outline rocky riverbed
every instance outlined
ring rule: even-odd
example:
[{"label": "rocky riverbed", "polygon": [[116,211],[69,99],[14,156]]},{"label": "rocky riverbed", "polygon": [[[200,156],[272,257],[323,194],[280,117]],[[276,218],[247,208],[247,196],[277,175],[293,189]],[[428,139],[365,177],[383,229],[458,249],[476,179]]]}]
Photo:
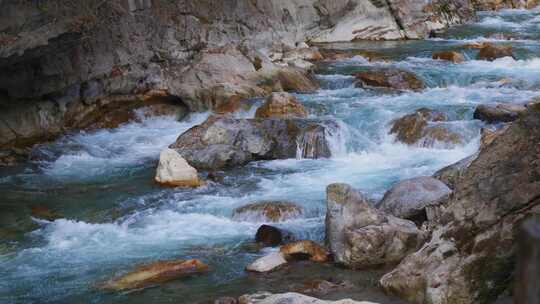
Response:
[{"label": "rocky riverbed", "polygon": [[[102,23],[84,19],[48,22],[52,16],[73,13],[74,6],[56,7],[49,1],[34,5],[0,1],[0,25],[0,150],[0,303],[305,303],[346,300],[334,303],[494,303],[512,298],[516,263],[516,233],[523,221],[540,214],[540,12],[534,1],[474,1],[418,1],[292,1],[286,5],[275,1],[224,1],[214,6],[196,1],[127,1],[111,7],[84,7],[109,18]],[[111,29],[130,37],[115,38]]]}]

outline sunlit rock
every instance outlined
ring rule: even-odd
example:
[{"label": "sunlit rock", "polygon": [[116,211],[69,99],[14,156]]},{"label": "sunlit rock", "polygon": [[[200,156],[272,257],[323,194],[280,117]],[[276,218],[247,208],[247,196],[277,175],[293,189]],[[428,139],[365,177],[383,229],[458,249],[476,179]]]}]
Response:
[{"label": "sunlit rock", "polygon": [[302,104],[293,96],[287,93],[274,93],[268,97],[263,105],[256,110],[255,117],[258,118],[291,118],[295,117],[300,118],[305,118],[308,114],[306,110]]},{"label": "sunlit rock", "polygon": [[310,240],[304,240],[302,241],[298,241],[284,245],[280,247],[280,252],[288,259],[307,258],[311,261],[318,262],[326,262],[328,259],[328,252],[321,246],[315,242]]},{"label": "sunlit rock", "polygon": [[279,222],[299,218],[303,212],[303,208],[291,202],[275,201],[270,201],[266,202],[262,202],[249,204],[235,209],[233,212],[233,220],[237,221],[260,222]]},{"label": "sunlit rock", "polygon": [[258,259],[246,267],[246,270],[252,272],[257,272],[261,273],[270,271],[275,270],[281,266],[286,264],[287,262],[284,255],[280,252],[274,252]]},{"label": "sunlit rock", "polygon": [[453,51],[442,51],[438,52],[434,52],[432,55],[433,60],[434,59],[441,60],[450,61],[454,63],[461,63],[465,61],[464,57],[461,53]]},{"label": "sunlit rock", "polygon": [[322,300],[297,293],[272,294],[268,292],[260,292],[254,294],[241,296],[238,300],[238,304],[376,304],[376,303],[364,301],[356,301],[348,299],[343,300],[333,301]]},{"label": "sunlit rock", "polygon": [[400,90],[405,90],[420,91],[424,89],[425,85],[421,79],[413,73],[411,72],[394,68],[380,68],[376,69],[371,69],[367,71],[356,73],[355,76],[358,80],[357,86],[365,87],[386,88]]},{"label": "sunlit rock", "polygon": [[514,58],[512,45],[500,45],[488,43],[483,46],[477,56],[477,60],[484,60],[493,61],[499,58],[510,57]]},{"label": "sunlit rock", "polygon": [[201,182],[198,176],[197,170],[189,165],[187,162],[179,153],[172,149],[164,149],[161,153],[156,175],[155,177],[155,181],[160,184],[169,186],[188,187],[197,187],[201,185]]}]

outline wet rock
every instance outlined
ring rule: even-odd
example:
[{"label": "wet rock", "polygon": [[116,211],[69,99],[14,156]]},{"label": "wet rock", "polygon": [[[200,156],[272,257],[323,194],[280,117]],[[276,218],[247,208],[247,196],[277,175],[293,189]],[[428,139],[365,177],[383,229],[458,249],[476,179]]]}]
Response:
[{"label": "wet rock", "polygon": [[327,205],[326,228],[327,242],[336,262],[352,268],[363,268],[380,265],[397,263],[408,254],[417,250],[424,240],[424,233],[418,229],[413,222],[396,218],[372,207],[366,199],[357,191],[347,184],[334,184],[327,187]]},{"label": "wet rock", "polygon": [[287,263],[287,261],[284,254],[280,252],[274,252],[258,259],[246,267],[246,270],[252,272],[257,272],[262,273],[272,271]]},{"label": "wet rock", "polygon": [[514,58],[512,45],[497,45],[489,43],[484,44],[477,56],[477,60],[484,60],[493,61],[499,58],[508,57]]},{"label": "wet rock", "polygon": [[380,203],[376,206],[381,210],[399,218],[408,219],[418,223],[421,223],[426,220],[426,214],[425,207],[431,205],[438,204],[442,198],[450,195],[451,191],[445,184],[437,179],[430,177],[418,177],[406,180],[400,182],[387,191]]},{"label": "wet rock", "polygon": [[289,220],[297,218],[301,216],[303,212],[302,208],[293,203],[278,201],[270,201],[266,202],[262,202],[250,204],[237,208],[233,212],[233,220],[238,221],[261,222],[277,222]]},{"label": "wet rock", "polygon": [[257,231],[255,239],[257,243],[264,245],[262,246],[271,247],[278,246],[284,242],[288,242],[292,241],[293,237],[291,233],[275,227],[267,225],[262,225]]},{"label": "wet rock", "polygon": [[272,294],[267,292],[259,292],[259,293],[248,295],[244,295],[239,298],[239,304],[283,304],[287,303],[294,304],[376,304],[376,303],[364,301],[354,301],[349,299],[336,301],[331,301],[321,300],[311,297],[297,293]]},{"label": "wet rock", "polygon": [[205,264],[198,260],[177,260],[173,261],[161,261],[141,266],[132,271],[127,274],[112,280],[106,283],[102,286],[105,289],[119,291],[143,288],[162,283],[180,278],[186,276],[208,271],[209,267]]},{"label": "wet rock", "polygon": [[351,282],[345,281],[336,282],[324,280],[315,280],[306,282],[299,287],[294,289],[293,291],[296,292],[309,295],[322,296],[326,295],[332,292],[354,288],[354,286]]},{"label": "wet rock", "polygon": [[215,300],[214,303],[215,304],[238,304],[238,300],[236,298],[228,297],[222,297],[220,298]]},{"label": "wet rock", "polygon": [[523,105],[503,104],[499,104],[495,105],[481,105],[477,107],[473,115],[474,119],[478,119],[489,123],[510,122],[518,119],[519,115],[525,113],[527,108]]},{"label": "wet rock", "polygon": [[291,260],[300,259],[308,259],[314,262],[326,262],[328,259],[328,253],[325,249],[315,242],[308,240],[303,240],[287,244],[280,247],[280,252],[288,259],[293,259]]},{"label": "wet rock", "polygon": [[440,145],[444,145],[446,147],[451,147],[463,143],[461,136],[458,134],[453,132],[442,125],[433,124],[433,123],[446,121],[447,117],[442,113],[425,108],[421,108],[414,113],[406,115],[394,121],[389,134],[396,134],[396,140],[409,145],[418,145],[424,147],[432,147]]},{"label": "wet rock", "polygon": [[321,53],[318,48],[314,47],[312,47],[306,46],[308,47],[303,47],[292,50],[284,53],[282,59],[282,61],[287,62],[293,61],[299,59],[309,61],[319,61],[324,59],[323,55]]},{"label": "wet rock", "polygon": [[303,156],[316,158],[325,157],[330,157],[330,145],[327,137],[340,131],[337,123],[330,121],[295,119],[280,120],[276,119],[237,119],[230,117],[211,116],[203,124],[196,126],[182,134],[170,148],[177,150],[191,165],[200,170],[218,170],[224,168],[244,165],[251,161],[294,158],[298,156]]},{"label": "wet rock", "polygon": [[258,118],[304,118],[308,116],[307,112],[303,105],[293,96],[287,93],[274,93],[268,97],[263,105],[256,110],[255,117]]},{"label": "wet rock", "polygon": [[540,107],[529,107],[527,113],[508,127],[490,144],[481,148],[477,156],[463,171],[455,182],[454,192],[438,209],[439,216],[437,220],[429,223],[432,227],[432,239],[418,251],[404,259],[399,266],[381,279],[381,284],[386,291],[415,303],[439,303],[443,304],[458,303],[491,303],[502,293],[512,287],[512,274],[515,270],[516,230],[526,219],[540,214],[540,163],[537,144],[540,139]]},{"label": "wet rock", "polygon": [[442,51],[440,52],[435,52],[432,54],[432,58],[438,60],[443,60],[450,61],[454,63],[461,63],[465,61],[464,57],[461,53],[453,51]]},{"label": "wet rock", "polygon": [[413,73],[403,70],[392,68],[383,68],[379,69],[374,69],[367,71],[356,73],[355,76],[358,80],[357,85],[365,87],[372,87],[387,88],[399,90],[407,90],[420,91],[425,88],[423,81]]},{"label": "wet rock", "polygon": [[57,213],[53,211],[46,206],[42,205],[34,205],[36,206],[32,206],[30,210],[31,214],[32,217],[49,221],[53,221],[62,217]]},{"label": "wet rock", "polygon": [[172,149],[166,149],[161,152],[155,180],[157,183],[168,186],[183,187],[197,187],[201,185],[201,182],[198,176],[197,170],[189,165],[187,162],[179,153]]},{"label": "wet rock", "polygon": [[155,104],[149,105],[141,108],[140,111],[143,117],[148,118],[148,117],[167,116],[175,117],[174,118],[179,121],[185,118],[188,114],[188,110],[186,106],[181,104],[161,103],[157,103]]},{"label": "wet rock", "polygon": [[518,243],[519,242],[517,261],[517,270],[514,297],[516,304],[537,304],[540,300],[540,218],[536,219],[531,219],[524,223],[520,228]]}]

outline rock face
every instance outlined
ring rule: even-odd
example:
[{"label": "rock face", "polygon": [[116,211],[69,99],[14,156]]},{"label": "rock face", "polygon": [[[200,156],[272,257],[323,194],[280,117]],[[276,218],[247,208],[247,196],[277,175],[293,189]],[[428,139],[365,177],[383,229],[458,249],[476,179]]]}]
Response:
[{"label": "rock face", "polygon": [[434,123],[447,121],[447,117],[442,113],[425,108],[421,108],[414,113],[406,115],[394,121],[389,134],[396,134],[396,139],[401,142],[411,145],[417,145],[425,147],[432,147],[437,145],[441,145],[450,147],[463,143],[460,135],[451,131],[442,125],[434,124]]},{"label": "rock face", "polygon": [[398,267],[381,279],[381,284],[386,291],[397,295],[414,303],[490,303],[500,294],[510,287],[515,262],[516,242],[514,232],[525,219],[540,215],[540,164],[538,143],[540,139],[540,107],[532,106],[524,117],[514,122],[499,135],[489,145],[482,147],[478,155],[463,171],[456,179],[453,195],[437,208],[439,216],[429,224],[434,227],[432,239],[418,251],[404,259]]},{"label": "rock face", "polygon": [[399,218],[408,219],[420,223],[426,220],[426,207],[434,204],[438,204],[441,199],[449,195],[451,191],[443,182],[431,177],[417,177],[400,182],[387,191],[380,203],[378,204],[378,208],[383,211],[393,215]]},{"label": "rock face", "polygon": [[251,264],[246,267],[247,271],[263,273],[264,272],[268,272],[276,269],[281,266],[286,264],[287,262],[284,255],[280,252],[274,252],[270,254],[260,258],[255,261]]},{"label": "rock face", "polygon": [[241,304],[288,304],[286,303],[294,304],[376,304],[376,303],[364,301],[354,301],[349,299],[334,301],[328,301],[322,300],[297,293],[273,294],[266,292],[255,293],[257,294],[248,295],[244,295],[240,297],[238,303]]},{"label": "rock face", "polygon": [[465,61],[464,57],[461,53],[453,51],[443,51],[439,52],[434,52],[432,56],[433,59],[443,60],[450,61],[454,63],[461,63]]},{"label": "rock face", "polygon": [[161,152],[155,180],[159,184],[170,186],[187,187],[197,187],[201,185],[198,175],[197,170],[189,165],[186,161],[179,153],[172,149],[167,148]]},{"label": "rock face", "polygon": [[531,219],[521,226],[519,236],[518,260],[514,298],[516,304],[534,304],[540,302],[540,219]]},{"label": "rock face", "polygon": [[305,118],[309,115],[306,110],[302,104],[293,96],[287,93],[274,93],[269,96],[265,103],[257,109],[255,116],[257,118]]},{"label": "rock face", "polygon": [[413,222],[400,219],[382,212],[370,206],[366,199],[358,192],[348,185],[344,184],[333,184],[327,187],[327,205],[326,228],[327,242],[336,262],[340,263],[352,268],[362,268],[380,265],[397,263],[408,254],[413,252],[421,246],[424,240],[424,235]]},{"label": "rock face", "polygon": [[264,202],[249,204],[234,210],[233,215],[233,220],[240,221],[263,222],[279,222],[297,218],[302,215],[303,209],[293,203],[277,201],[270,201],[268,202]]},{"label": "rock face", "polygon": [[243,165],[255,160],[265,160],[295,158],[295,157],[320,158],[331,156],[330,147],[327,137],[338,132],[338,125],[332,121],[293,119],[282,120],[272,119],[238,119],[227,117],[211,116],[204,123],[189,130],[180,136],[170,148],[175,149],[193,166],[198,169],[212,170]]},{"label": "rock face", "polygon": [[144,288],[147,287],[179,278],[185,276],[205,272],[210,268],[205,264],[198,260],[177,260],[175,261],[161,261],[138,267],[133,271],[116,279],[114,279],[104,284],[103,288],[118,291]]},{"label": "rock face", "polygon": [[489,123],[510,122],[516,120],[522,113],[526,112],[526,107],[522,105],[504,104],[498,104],[494,106],[492,105],[481,105],[477,107],[473,115],[474,119],[478,119]]},{"label": "rock face", "polygon": [[511,45],[498,45],[487,43],[489,44],[484,44],[477,56],[477,60],[484,60],[493,61],[496,59],[506,57],[510,57],[514,58],[512,47]]},{"label": "rock face", "polygon": [[539,5],[540,1],[536,0],[516,0],[518,1],[512,0],[476,0],[471,2],[477,10],[497,10],[501,9],[520,8],[529,8],[527,9],[533,8]]},{"label": "rock face", "polygon": [[363,72],[356,73],[355,76],[359,81],[357,85],[365,87],[372,87],[387,88],[399,90],[408,90],[419,91],[425,88],[423,81],[414,74],[410,72],[393,68],[383,68],[379,69],[375,69]]}]

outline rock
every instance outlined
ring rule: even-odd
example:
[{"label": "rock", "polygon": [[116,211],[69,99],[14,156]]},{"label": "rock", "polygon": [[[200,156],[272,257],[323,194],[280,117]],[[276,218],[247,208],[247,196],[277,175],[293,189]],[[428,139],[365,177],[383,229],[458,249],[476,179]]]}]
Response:
[{"label": "rock", "polygon": [[461,63],[465,61],[464,57],[461,53],[453,51],[441,51],[439,52],[434,52],[432,56],[433,59],[450,61],[454,63]]},{"label": "rock", "polygon": [[497,45],[489,43],[486,43],[480,50],[477,56],[477,60],[484,60],[493,61],[496,59],[506,57],[510,57],[514,58],[512,45]]},{"label": "rock", "polygon": [[306,282],[299,287],[293,291],[296,292],[309,295],[322,296],[326,295],[331,292],[334,292],[338,290],[345,290],[354,288],[353,284],[347,281],[336,282],[324,280],[311,280],[313,281]]},{"label": "rock", "polygon": [[424,235],[413,222],[396,218],[386,214],[370,206],[369,202],[358,192],[348,185],[344,184],[334,184],[327,187],[327,203],[326,232],[327,242],[336,262],[351,268],[362,268],[397,263],[408,254],[419,248],[424,240]]},{"label": "rock", "polygon": [[258,259],[251,264],[246,267],[247,271],[263,273],[264,272],[268,272],[276,269],[281,266],[286,264],[287,262],[284,255],[280,252],[274,252]]},{"label": "rock", "polygon": [[328,252],[314,241],[306,240],[298,241],[284,245],[280,247],[280,252],[288,259],[302,259],[307,258],[311,261],[316,262],[326,262],[328,259]]},{"label": "rock", "polygon": [[223,103],[218,105],[214,110],[214,113],[219,114],[228,114],[237,112],[241,110],[245,110],[246,111],[250,109],[251,105],[245,102],[244,98],[242,96],[236,95],[232,95],[227,101]]},{"label": "rock", "polygon": [[223,297],[216,299],[214,302],[214,304],[238,304],[238,302],[236,298],[228,297]]},{"label": "rock", "polygon": [[441,304],[460,303],[468,304],[477,303],[491,303],[502,293],[512,287],[512,274],[515,269],[515,257],[517,246],[515,231],[526,219],[540,215],[540,163],[538,145],[540,138],[540,107],[529,107],[527,113],[510,125],[490,144],[481,148],[476,158],[467,166],[456,180],[453,194],[437,208],[438,219],[428,224],[432,227],[432,239],[418,251],[404,259],[397,268],[385,275],[381,280],[381,284],[386,291],[415,303],[437,303]]},{"label": "rock", "polygon": [[53,221],[57,219],[61,218],[61,216],[55,212],[51,210],[46,206],[42,205],[34,205],[36,206],[32,206],[30,210],[31,214],[32,217],[49,221]]},{"label": "rock", "polygon": [[209,267],[205,264],[198,260],[175,260],[173,261],[161,261],[141,266],[121,277],[113,279],[102,286],[105,289],[119,291],[137,289],[143,288],[162,283],[180,278],[186,276],[208,271]]},{"label": "rock", "polygon": [[457,180],[471,163],[472,163],[477,156],[477,153],[461,160],[456,163],[443,168],[438,171],[434,173],[433,177],[441,181],[447,185],[451,189],[455,189],[455,184]]},{"label": "rock", "polygon": [[260,292],[255,294],[249,295],[244,295],[239,298],[239,304],[376,304],[376,303],[364,301],[355,301],[348,299],[335,301],[331,301],[321,300],[311,297],[296,293],[273,294],[266,292]]},{"label": "rock", "polygon": [[414,74],[408,71],[392,68],[381,68],[372,70],[356,73],[355,76],[358,81],[357,85],[365,87],[372,87],[387,88],[399,90],[407,90],[420,91],[425,88],[423,81]]},{"label": "rock", "polygon": [[540,220],[530,219],[521,226],[518,241],[519,242],[517,262],[517,270],[514,297],[516,304],[537,304],[540,300]]},{"label": "rock", "polygon": [[250,204],[237,208],[233,212],[233,220],[238,221],[261,222],[276,222],[285,221],[298,218],[302,215],[303,209],[293,203],[277,201],[269,201],[267,202],[262,202]]},{"label": "rock", "polygon": [[289,242],[293,240],[293,236],[288,232],[272,226],[267,225],[263,225],[257,230],[255,239],[257,243],[264,245],[262,246],[271,247],[277,246],[285,242]]},{"label": "rock", "polygon": [[514,121],[520,116],[518,115],[525,113],[527,108],[523,105],[503,104],[498,104],[494,106],[492,105],[479,105],[476,109],[473,115],[474,119],[478,119],[490,123],[509,122]]},{"label": "rock", "polygon": [[305,118],[309,115],[306,110],[302,104],[293,96],[287,93],[274,93],[268,97],[266,101],[262,106],[258,108],[255,114],[255,118],[292,118],[294,117],[299,118]]},{"label": "rock", "polygon": [[189,165],[187,162],[179,153],[172,149],[166,149],[161,152],[155,180],[158,183],[163,185],[179,187],[197,187],[201,185],[201,182],[198,176],[197,170]]},{"label": "rock", "polygon": [[398,183],[388,190],[381,201],[377,206],[381,210],[397,217],[410,220],[417,223],[421,223],[426,220],[426,206],[438,204],[440,200],[451,194],[452,191],[442,182],[437,179],[430,177],[418,177],[406,180]]},{"label": "rock", "polygon": [[253,160],[268,160],[294,158],[302,156],[316,158],[331,157],[330,146],[327,137],[336,134],[339,130],[338,124],[332,121],[296,119],[281,120],[277,119],[237,119],[230,117],[211,116],[203,124],[196,126],[182,134],[170,148],[174,149],[182,155],[191,165],[200,170],[218,170],[224,168],[244,165]]},{"label": "rock", "polygon": [[396,140],[409,145],[418,145],[424,147],[432,147],[442,145],[445,147],[450,147],[463,143],[460,135],[449,130],[442,125],[433,125],[433,123],[446,121],[447,117],[442,113],[425,108],[420,108],[414,113],[406,115],[394,121],[389,134],[396,134]]}]

